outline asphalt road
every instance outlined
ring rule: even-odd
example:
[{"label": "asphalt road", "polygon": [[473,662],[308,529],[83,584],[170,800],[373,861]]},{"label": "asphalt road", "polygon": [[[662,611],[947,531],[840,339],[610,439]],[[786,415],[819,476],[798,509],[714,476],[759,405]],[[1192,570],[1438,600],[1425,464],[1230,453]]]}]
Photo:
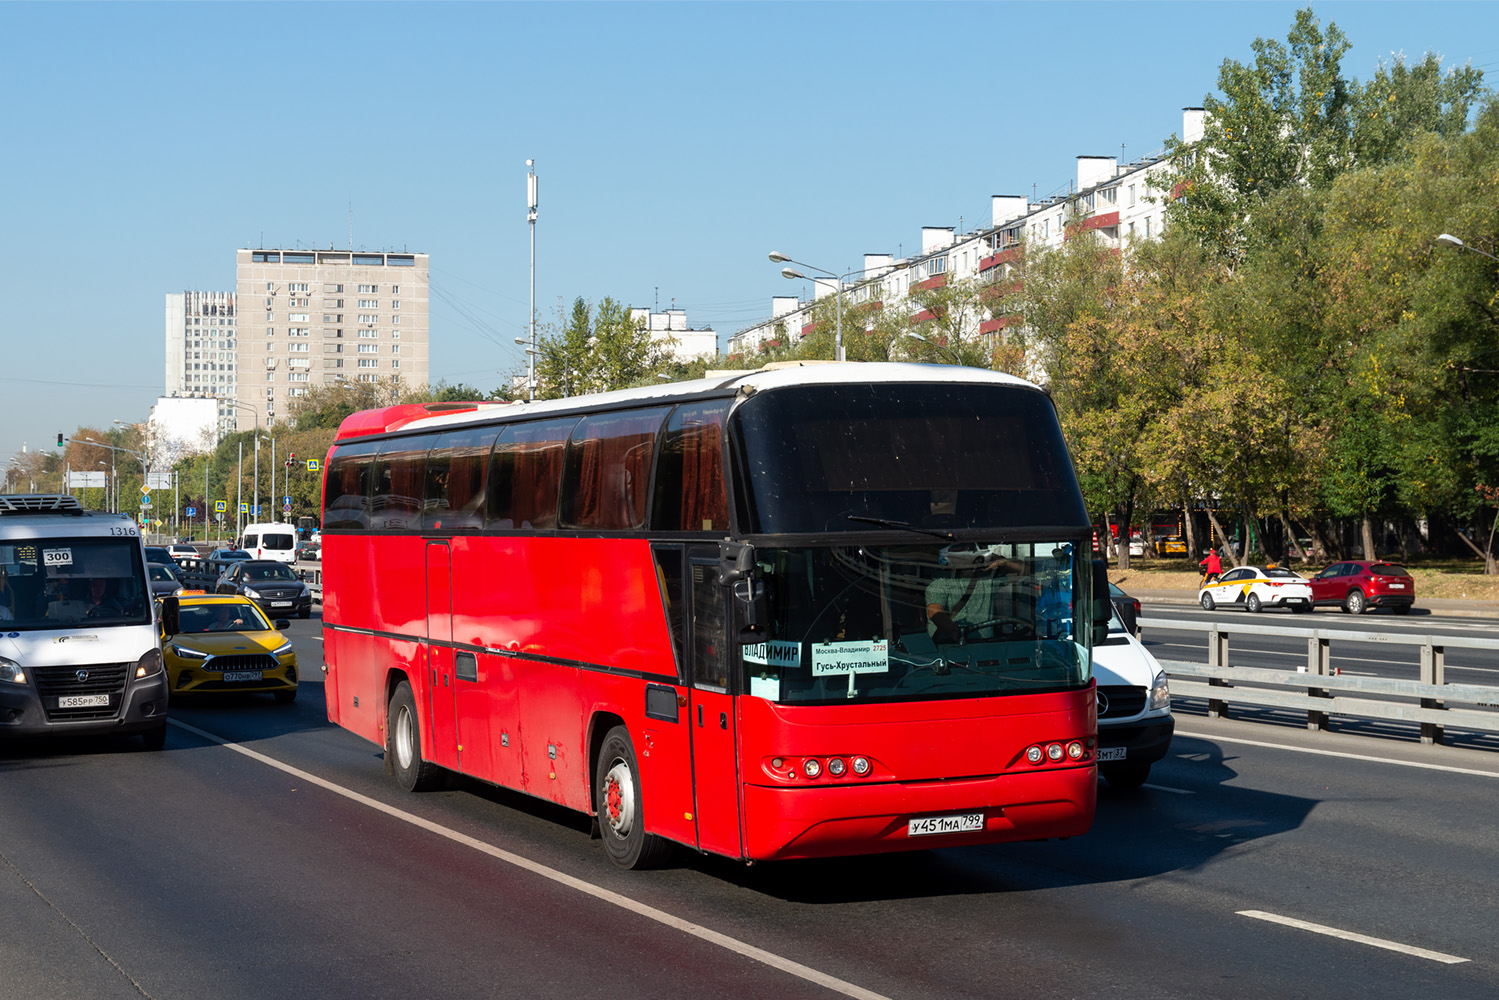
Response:
[{"label": "asphalt road", "polygon": [[325,723],[316,619],[292,624],[304,681],[295,706],[278,706],[267,696],[174,706],[166,750],[150,754],[128,739],[0,746],[0,914],[0,998],[695,997],[1396,997],[1491,998],[1499,993],[1493,930],[1499,918],[1499,755],[1179,714],[1177,740],[1145,789],[1123,794],[1100,784],[1098,818],[1090,834],[1064,841],[753,867],[688,854],[666,871],[629,873],[612,869],[582,816],[456,777],[442,791],[407,796],[386,777],[378,748]]}]

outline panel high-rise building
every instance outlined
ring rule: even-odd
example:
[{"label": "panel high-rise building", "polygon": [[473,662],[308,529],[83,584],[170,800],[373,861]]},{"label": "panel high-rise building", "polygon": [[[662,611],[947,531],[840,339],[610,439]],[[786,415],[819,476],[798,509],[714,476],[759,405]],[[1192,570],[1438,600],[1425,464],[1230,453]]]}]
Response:
[{"label": "panel high-rise building", "polygon": [[239,430],[254,428],[257,415],[263,425],[290,419],[289,400],[306,393],[309,387],[339,380],[374,382],[398,376],[408,388],[428,383],[429,257],[425,254],[323,250],[241,249],[237,251],[238,349],[237,413]]},{"label": "panel high-rise building", "polygon": [[201,397],[218,399],[218,425],[220,433],[234,430],[237,381],[237,336],[234,292],[185,291],[165,295],[165,338],[166,342],[165,397]]}]

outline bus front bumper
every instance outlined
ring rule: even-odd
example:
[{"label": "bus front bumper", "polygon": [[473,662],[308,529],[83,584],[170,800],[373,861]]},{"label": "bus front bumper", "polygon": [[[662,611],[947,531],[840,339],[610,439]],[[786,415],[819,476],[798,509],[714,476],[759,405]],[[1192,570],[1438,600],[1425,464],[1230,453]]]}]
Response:
[{"label": "bus front bumper", "polygon": [[[745,847],[749,859],[766,860],[824,857],[1066,837],[1084,834],[1092,824],[1097,790],[1097,769],[1091,762],[1083,766],[1019,772],[975,778],[913,783],[833,784],[778,787],[747,785],[744,789]],[[970,817],[982,815],[980,828],[963,832],[913,834],[912,819]]]}]

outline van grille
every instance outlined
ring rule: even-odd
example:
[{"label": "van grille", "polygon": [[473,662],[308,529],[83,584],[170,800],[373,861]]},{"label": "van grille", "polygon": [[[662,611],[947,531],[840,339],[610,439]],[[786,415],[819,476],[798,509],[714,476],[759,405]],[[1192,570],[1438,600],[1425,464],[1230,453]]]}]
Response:
[{"label": "van grille", "polygon": [[[84,720],[113,718],[119,713],[130,665],[126,663],[103,664],[40,667],[28,669],[36,683],[48,721]],[[60,696],[106,694],[110,697],[108,705],[64,709],[56,708]]]},{"label": "van grille", "polygon": [[1146,689],[1142,687],[1123,685],[1099,685],[1098,690],[1100,705],[1099,718],[1123,718],[1139,715],[1145,709]]}]

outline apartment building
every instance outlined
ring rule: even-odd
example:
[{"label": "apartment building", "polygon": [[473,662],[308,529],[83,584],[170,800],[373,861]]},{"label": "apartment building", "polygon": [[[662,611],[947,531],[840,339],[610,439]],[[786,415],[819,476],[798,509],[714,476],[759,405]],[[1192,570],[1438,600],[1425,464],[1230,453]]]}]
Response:
[{"label": "apartment building", "polygon": [[235,403],[238,430],[289,418],[289,402],[314,386],[341,380],[371,382],[395,376],[411,387],[426,384],[429,378],[429,261],[428,254],[296,249],[238,249],[236,279],[239,320],[236,362],[239,374]]},{"label": "apartment building", "polygon": [[[951,281],[979,278],[1001,278],[1010,272],[1023,244],[1055,249],[1078,229],[1096,231],[1106,246],[1121,250],[1133,240],[1154,238],[1160,235],[1166,205],[1160,189],[1162,177],[1170,167],[1163,154],[1153,154],[1122,165],[1114,156],[1078,155],[1074,177],[1048,197],[1034,199],[1019,195],[992,195],[990,226],[959,235],[952,227],[922,227],[920,253],[900,260],[889,254],[866,253],[857,280],[814,279],[812,299],[773,296],[771,316],[728,337],[727,354],[735,356],[759,350],[762,346],[800,339],[812,331],[811,312],[820,299],[842,291],[846,331],[853,306],[876,302],[887,308],[909,296],[913,288],[933,288]],[[1203,136],[1204,109],[1183,108],[1182,139],[1190,144]],[[982,319],[979,332],[997,338],[1006,322],[1002,316]]]},{"label": "apartment building", "polygon": [[238,369],[236,360],[237,340],[235,292],[185,291],[165,295],[165,396],[183,398],[212,398],[218,400],[218,427],[221,434],[233,430]]},{"label": "apartment building", "polygon": [[672,308],[660,313],[641,307],[631,307],[629,311],[632,319],[649,331],[653,340],[662,341],[670,339],[673,359],[685,363],[703,356],[714,357],[718,352],[717,333],[711,328],[689,328],[685,310]]}]

